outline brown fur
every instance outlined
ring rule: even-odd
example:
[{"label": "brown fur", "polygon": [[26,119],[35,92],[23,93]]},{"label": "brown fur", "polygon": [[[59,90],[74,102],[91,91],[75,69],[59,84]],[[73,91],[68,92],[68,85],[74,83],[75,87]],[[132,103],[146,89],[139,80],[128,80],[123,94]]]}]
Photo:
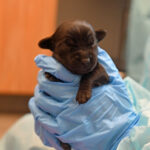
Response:
[{"label": "brown fur", "polygon": [[[94,30],[91,25],[86,22],[82,21],[69,21],[71,22],[66,22],[60,25],[57,29],[55,33],[51,36],[47,38],[43,39],[39,42],[39,46],[42,48],[49,49],[53,51],[53,57],[59,61],[62,64],[70,71],[74,74],[76,74],[81,75],[81,79],[79,89],[76,98],[80,105],[86,102],[90,99],[92,91],[92,87],[101,85],[106,84],[109,82],[109,78],[105,70],[101,64],[100,65],[97,59],[97,55],[98,51],[97,52],[98,42],[101,40],[105,37],[106,33],[104,30],[100,30],[94,31]],[[62,82],[58,79],[54,77],[50,74],[49,73],[45,73],[45,75],[49,80]],[[61,147],[62,145],[63,149],[67,150],[71,149],[69,145],[61,142]]]}]

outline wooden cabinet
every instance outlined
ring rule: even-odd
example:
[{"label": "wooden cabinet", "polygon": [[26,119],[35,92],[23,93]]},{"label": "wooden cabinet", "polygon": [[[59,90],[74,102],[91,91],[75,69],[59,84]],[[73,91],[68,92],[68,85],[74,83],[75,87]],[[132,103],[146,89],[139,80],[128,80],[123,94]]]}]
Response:
[{"label": "wooden cabinet", "polygon": [[[37,46],[38,41],[42,38],[54,32],[56,20],[57,10],[57,0],[0,0],[0,94],[32,94],[34,90],[36,84],[37,74],[38,70],[34,62],[34,58],[36,55],[44,52]],[[47,55],[51,53],[47,51]]]}]

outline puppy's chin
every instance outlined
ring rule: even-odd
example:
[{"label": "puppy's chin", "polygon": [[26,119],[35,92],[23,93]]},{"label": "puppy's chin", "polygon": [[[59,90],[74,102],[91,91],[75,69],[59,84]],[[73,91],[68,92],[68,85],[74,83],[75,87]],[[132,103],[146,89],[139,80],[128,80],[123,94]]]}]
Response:
[{"label": "puppy's chin", "polygon": [[62,59],[62,57],[61,57],[55,53],[53,53],[53,57],[58,61],[67,69],[72,73],[74,74],[81,75],[88,74],[88,73],[93,71],[97,64],[97,61],[95,57],[95,61],[91,64],[84,66],[86,65],[82,65],[82,63],[76,62],[77,63],[73,62],[75,63],[69,62],[70,61],[66,59]]},{"label": "puppy's chin", "polygon": [[93,71],[96,66],[97,63],[96,63],[92,66],[86,67],[82,66],[84,67],[78,66],[80,67],[76,66],[68,66],[64,65],[68,70],[74,74],[81,75],[87,74]]},{"label": "puppy's chin", "polygon": [[92,70],[69,70],[74,74],[80,75],[89,74],[87,73],[92,72]]}]

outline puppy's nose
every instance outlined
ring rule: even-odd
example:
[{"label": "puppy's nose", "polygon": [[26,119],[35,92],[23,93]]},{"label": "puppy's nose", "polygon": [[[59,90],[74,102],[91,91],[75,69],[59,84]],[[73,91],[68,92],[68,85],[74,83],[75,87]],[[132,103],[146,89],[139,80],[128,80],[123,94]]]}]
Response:
[{"label": "puppy's nose", "polygon": [[90,62],[90,58],[84,58],[83,60],[82,58],[82,63],[86,65],[88,65]]}]

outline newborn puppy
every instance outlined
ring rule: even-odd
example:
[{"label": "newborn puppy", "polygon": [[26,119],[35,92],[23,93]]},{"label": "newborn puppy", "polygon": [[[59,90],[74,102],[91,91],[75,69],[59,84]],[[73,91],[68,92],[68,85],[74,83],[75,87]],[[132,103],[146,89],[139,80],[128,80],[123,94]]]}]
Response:
[{"label": "newborn puppy", "polygon": [[[77,74],[83,76],[81,77],[80,86],[77,95],[76,100],[81,104],[87,102],[89,98],[90,99],[93,85],[94,86],[99,86],[105,84],[109,82],[109,78],[105,70],[102,65],[98,63],[97,56],[98,51],[97,50],[98,42],[104,38],[106,34],[104,30],[102,30],[94,31],[94,30],[91,25],[86,22],[82,21],[69,21],[71,22],[66,22],[60,25],[57,29],[55,33],[50,37],[43,39],[38,43],[40,47],[45,49],[49,49],[53,51],[53,57],[62,64],[70,71],[74,74]],[[51,80],[54,81],[59,81],[61,80],[57,79],[48,73],[45,73],[46,77]]]},{"label": "newborn puppy", "polygon": [[[76,99],[80,105],[86,102],[90,99],[92,92],[92,87],[101,85],[106,84],[109,82],[109,78],[105,70],[101,64],[99,64],[97,57],[98,52],[97,48],[98,46],[98,42],[102,40],[105,37],[106,33],[104,30],[100,30],[94,31],[94,30],[91,25],[84,21],[69,21],[71,22],[66,22],[60,25],[57,29],[55,33],[51,36],[41,40],[39,43],[40,48],[49,49],[54,52],[53,53],[53,57],[62,64],[71,72],[75,74],[81,75],[81,77],[79,89],[76,98]],[[60,81],[60,80],[50,74],[46,72],[45,75],[49,80],[54,81]],[[69,145],[68,146],[63,143],[61,143],[62,147],[65,149],[71,149]]]}]

